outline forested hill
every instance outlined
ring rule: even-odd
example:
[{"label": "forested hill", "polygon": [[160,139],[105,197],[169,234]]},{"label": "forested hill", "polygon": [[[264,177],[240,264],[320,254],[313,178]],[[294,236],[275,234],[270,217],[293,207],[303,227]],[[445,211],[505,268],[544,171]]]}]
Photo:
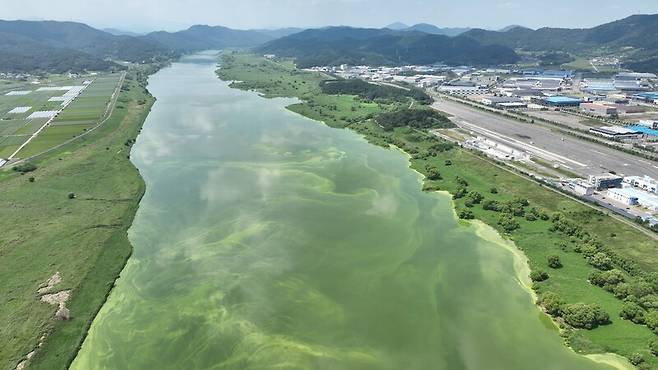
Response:
[{"label": "forested hill", "polygon": [[154,32],[141,36],[130,35],[125,32],[113,32],[122,34],[116,34],[96,29],[82,23],[50,21],[0,21],[0,72],[51,72],[58,73],[71,71],[76,72],[87,70],[104,70],[122,67],[111,61],[124,61],[140,63],[170,59],[182,54],[210,49],[220,49],[232,47],[254,47],[281,36],[286,36],[300,30],[292,28],[276,30],[236,30],[219,26],[196,25],[182,31],[174,32]]},{"label": "forested hill", "polygon": [[[233,47],[252,47],[260,45],[275,38],[278,35],[277,30],[268,31],[244,30],[236,30],[220,26],[195,25],[186,30],[175,32],[168,32],[162,31],[150,33],[140,37],[142,40],[161,45],[173,51],[186,53],[191,52],[212,49],[221,49]],[[281,30],[284,35],[286,30]]]},{"label": "forested hill", "polygon": [[119,65],[109,62],[105,59],[123,60],[133,62],[142,62],[162,58],[170,57],[171,53],[161,46],[138,38],[127,36],[117,36],[95,29],[84,24],[72,22],[40,21],[0,21],[0,71],[19,72],[59,72],[88,70],[105,70]]},{"label": "forested hill", "polygon": [[296,58],[300,67],[323,65],[358,64],[392,65],[405,64],[430,64],[439,62],[454,64],[490,65],[515,63],[520,57],[509,47],[494,45],[484,46],[470,38],[460,36],[454,37],[411,31],[398,31],[387,29],[371,29],[344,27],[330,27],[321,29],[311,29],[269,42],[257,50],[261,52]]},{"label": "forested hill", "polygon": [[[479,29],[470,30],[462,35],[471,38],[484,45],[500,45],[515,49],[522,49],[530,51],[564,51],[576,54],[603,49],[613,52],[617,50],[631,48],[635,49],[628,60],[628,64],[644,62],[651,69],[655,71],[658,65],[656,54],[658,50],[658,19],[658,15],[636,15],[595,27],[586,29],[541,28],[536,30],[520,27],[515,27],[504,32]],[[652,64],[651,60],[657,62]]]}]

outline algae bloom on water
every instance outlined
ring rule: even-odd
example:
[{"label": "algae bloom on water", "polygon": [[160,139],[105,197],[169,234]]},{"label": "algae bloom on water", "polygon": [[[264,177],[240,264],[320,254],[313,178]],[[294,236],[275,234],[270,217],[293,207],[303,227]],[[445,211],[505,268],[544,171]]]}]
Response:
[{"label": "algae bloom on water", "polygon": [[396,151],[375,147],[348,130],[332,129],[285,110],[290,99],[266,100],[253,93],[234,90],[214,76],[214,58],[201,56],[169,66],[152,77],[148,88],[158,99],[131,154],[148,187],[130,234],[135,251],[109,299],[94,322],[73,369],[447,369],[609,369],[569,350],[539,311],[518,278],[519,260],[491,229],[462,225],[455,219],[449,196],[421,192],[420,176],[408,168],[407,157]]}]

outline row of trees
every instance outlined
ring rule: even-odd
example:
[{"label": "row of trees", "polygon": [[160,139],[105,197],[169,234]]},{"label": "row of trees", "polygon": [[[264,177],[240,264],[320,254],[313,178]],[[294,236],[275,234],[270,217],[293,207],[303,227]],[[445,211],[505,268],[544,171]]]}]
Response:
[{"label": "row of trees", "polygon": [[397,127],[410,127],[419,129],[442,128],[451,128],[455,126],[450,120],[435,110],[431,109],[403,109],[393,112],[381,113],[376,119],[376,122],[383,128],[388,131],[392,130]]},{"label": "row of trees", "polygon": [[374,101],[378,100],[398,102],[406,102],[411,98],[423,104],[431,104],[433,100],[430,96],[420,89],[414,88],[406,89],[390,86],[373,84],[359,79],[347,79],[345,80],[328,80],[321,82],[320,86],[323,93],[334,95],[342,94],[349,95],[356,95],[368,101]]}]

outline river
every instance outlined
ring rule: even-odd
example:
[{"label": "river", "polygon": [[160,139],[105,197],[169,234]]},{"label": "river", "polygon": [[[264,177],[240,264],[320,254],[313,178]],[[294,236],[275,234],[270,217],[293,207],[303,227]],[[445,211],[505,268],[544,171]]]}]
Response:
[{"label": "river", "polygon": [[215,76],[216,57],[204,53],[173,64],[149,78],[149,89],[157,99],[131,155],[148,187],[129,234],[135,250],[113,291],[97,316],[72,369],[364,369],[419,370],[611,369],[568,350],[549,319],[537,309],[526,286],[526,267],[515,248],[486,226],[457,221],[448,194],[422,193],[420,175],[409,169],[406,155],[374,146],[349,130],[333,129],[285,110],[293,99],[264,99],[254,93],[235,90]]}]

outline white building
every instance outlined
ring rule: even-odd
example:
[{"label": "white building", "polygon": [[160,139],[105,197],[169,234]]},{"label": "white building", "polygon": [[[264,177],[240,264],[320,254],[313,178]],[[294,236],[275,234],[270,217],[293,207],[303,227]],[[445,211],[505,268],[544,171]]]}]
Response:
[{"label": "white building", "polygon": [[581,195],[582,196],[588,196],[593,195],[595,190],[595,186],[591,184],[584,181],[577,181],[569,183],[569,187],[577,194]]},{"label": "white building", "polygon": [[634,187],[643,189],[643,190],[654,193],[658,193],[658,181],[648,176],[638,177],[640,176],[629,176],[624,178],[624,183],[628,184]]},{"label": "white building", "polygon": [[628,188],[612,188],[607,191],[607,197],[620,203],[630,206],[638,204],[638,198],[627,191]]}]

